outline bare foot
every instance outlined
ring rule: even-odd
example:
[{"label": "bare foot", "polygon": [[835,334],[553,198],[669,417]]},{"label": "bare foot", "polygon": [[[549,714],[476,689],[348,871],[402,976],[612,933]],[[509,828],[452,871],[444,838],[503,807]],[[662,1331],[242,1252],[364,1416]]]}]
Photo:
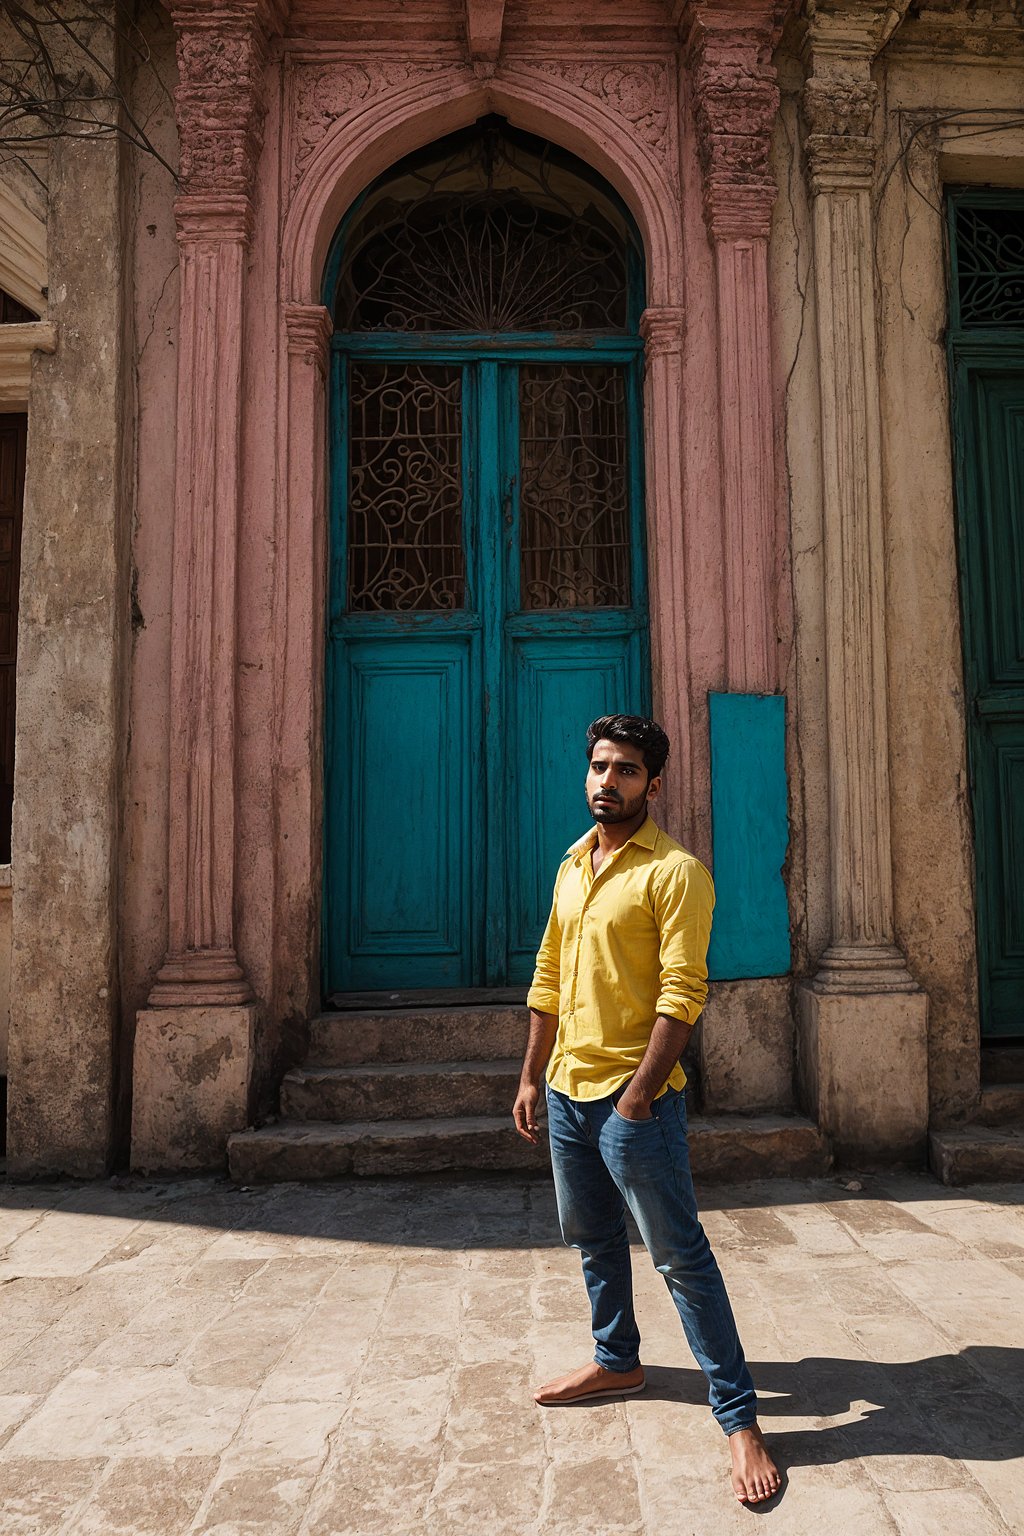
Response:
[{"label": "bare foot", "polygon": [[742,1503],[752,1504],[772,1498],[781,1485],[781,1478],[775,1463],[768,1451],[760,1428],[756,1424],[749,1429],[739,1430],[728,1437],[732,1461],[732,1486],[737,1499]]},{"label": "bare foot", "polygon": [[544,1406],[557,1406],[597,1398],[629,1395],[641,1392],[645,1385],[644,1370],[640,1365],[628,1372],[612,1372],[593,1361],[581,1368],[555,1380],[538,1389],[534,1395],[536,1402]]}]

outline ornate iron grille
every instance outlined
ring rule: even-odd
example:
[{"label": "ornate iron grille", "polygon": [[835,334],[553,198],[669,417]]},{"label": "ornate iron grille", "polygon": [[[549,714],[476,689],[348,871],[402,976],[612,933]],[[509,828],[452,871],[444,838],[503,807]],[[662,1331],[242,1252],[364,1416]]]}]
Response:
[{"label": "ornate iron grille", "polygon": [[409,332],[626,331],[628,323],[630,228],[615,204],[554,156],[551,148],[493,118],[466,134],[454,135],[432,158],[396,171],[371,192],[346,234],[344,260],[336,292],[335,319],[339,330]]},{"label": "ornate iron grille", "polygon": [[525,365],[520,368],[521,556],[520,605],[524,609],[604,608],[630,604],[630,531],[625,392],[623,370],[609,366],[564,364],[560,365]]},{"label": "ornate iron grille", "polygon": [[957,292],[960,326],[1024,327],[1024,205],[1016,207],[975,205],[957,201],[955,213]]},{"label": "ornate iron grille", "polygon": [[348,605],[351,611],[453,610],[463,605],[465,596],[465,565],[462,535],[462,420],[461,371],[455,367],[352,362],[350,372],[350,465],[348,521]]}]

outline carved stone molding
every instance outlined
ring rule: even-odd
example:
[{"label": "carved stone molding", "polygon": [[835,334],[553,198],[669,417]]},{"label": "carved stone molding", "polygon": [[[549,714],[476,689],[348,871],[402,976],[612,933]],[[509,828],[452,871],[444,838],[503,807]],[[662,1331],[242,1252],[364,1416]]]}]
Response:
[{"label": "carved stone molding", "polygon": [[333,321],[330,313],[324,306],[289,303],[284,306],[284,316],[289,354],[298,357],[326,373],[329,342],[333,332]]},{"label": "carved stone molding", "polygon": [[500,53],[506,0],[465,0],[467,43],[473,67],[480,76],[486,78],[493,73]]},{"label": "carved stone molding", "polygon": [[685,312],[680,306],[652,306],[644,310],[639,323],[640,334],[645,343],[645,358],[648,365],[654,360],[668,355],[681,354],[685,335]]},{"label": "carved stone molding", "polygon": [[711,236],[736,235],[767,236],[776,192],[770,165],[771,139],[779,105],[779,92],[772,57],[788,5],[785,0],[765,0],[743,7],[732,8],[709,0],[693,0],[684,28],[684,52],[688,67],[703,180],[705,214]]},{"label": "carved stone molding", "polygon": [[51,321],[41,321],[0,325],[0,410],[10,409],[25,410],[28,404],[31,370],[31,359],[34,352],[53,354],[57,349],[57,329]]}]

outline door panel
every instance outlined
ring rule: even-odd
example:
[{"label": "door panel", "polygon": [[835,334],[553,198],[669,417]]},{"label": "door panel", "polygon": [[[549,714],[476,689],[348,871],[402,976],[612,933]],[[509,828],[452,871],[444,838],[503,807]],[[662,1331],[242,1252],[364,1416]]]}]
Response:
[{"label": "door panel", "polygon": [[1024,586],[1024,344],[1013,350],[1001,345],[993,358],[977,340],[955,374],[960,464],[960,533],[969,745],[975,830],[979,972],[983,1036],[1024,1035],[1024,603],[1020,602]]},{"label": "door panel", "polygon": [[329,931],[334,950],[329,965],[330,976],[345,975],[351,988],[466,986],[473,980],[472,891],[473,760],[460,746],[480,730],[473,718],[472,637],[441,638],[423,634],[413,639],[372,637],[347,642],[337,672],[335,710],[350,728],[333,736],[327,777],[328,791],[335,813],[348,806],[349,816],[333,815],[331,825],[338,834],[347,825],[349,839],[329,850],[335,904]]},{"label": "door panel", "polygon": [[636,634],[596,636],[552,633],[548,637],[520,638],[513,641],[511,740],[518,744],[516,761],[509,765],[511,816],[509,978],[512,982],[530,980],[540,935],[548,915],[555,872],[569,844],[583,834],[590,822],[583,793],[586,770],[584,734],[587,724],[602,713],[641,712],[643,695],[639,639]]}]

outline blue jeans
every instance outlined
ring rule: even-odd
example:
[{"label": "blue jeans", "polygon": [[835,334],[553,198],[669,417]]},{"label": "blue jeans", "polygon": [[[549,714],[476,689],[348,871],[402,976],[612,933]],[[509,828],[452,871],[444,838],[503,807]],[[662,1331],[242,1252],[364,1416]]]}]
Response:
[{"label": "blue jeans", "polygon": [[591,1303],[596,1362],[612,1371],[628,1372],[638,1365],[640,1338],[634,1312],[626,1207],[631,1212],[656,1267],[666,1281],[694,1357],[709,1380],[711,1410],[727,1435],[751,1426],[756,1419],[756,1397],[722,1276],[698,1217],[689,1163],[684,1094],[670,1089],[653,1104],[650,1120],[632,1121],[618,1114],[614,1102],[620,1093],[599,1100],[576,1101],[547,1086],[548,1125],[559,1218],[564,1243],[580,1250],[584,1277]]}]

